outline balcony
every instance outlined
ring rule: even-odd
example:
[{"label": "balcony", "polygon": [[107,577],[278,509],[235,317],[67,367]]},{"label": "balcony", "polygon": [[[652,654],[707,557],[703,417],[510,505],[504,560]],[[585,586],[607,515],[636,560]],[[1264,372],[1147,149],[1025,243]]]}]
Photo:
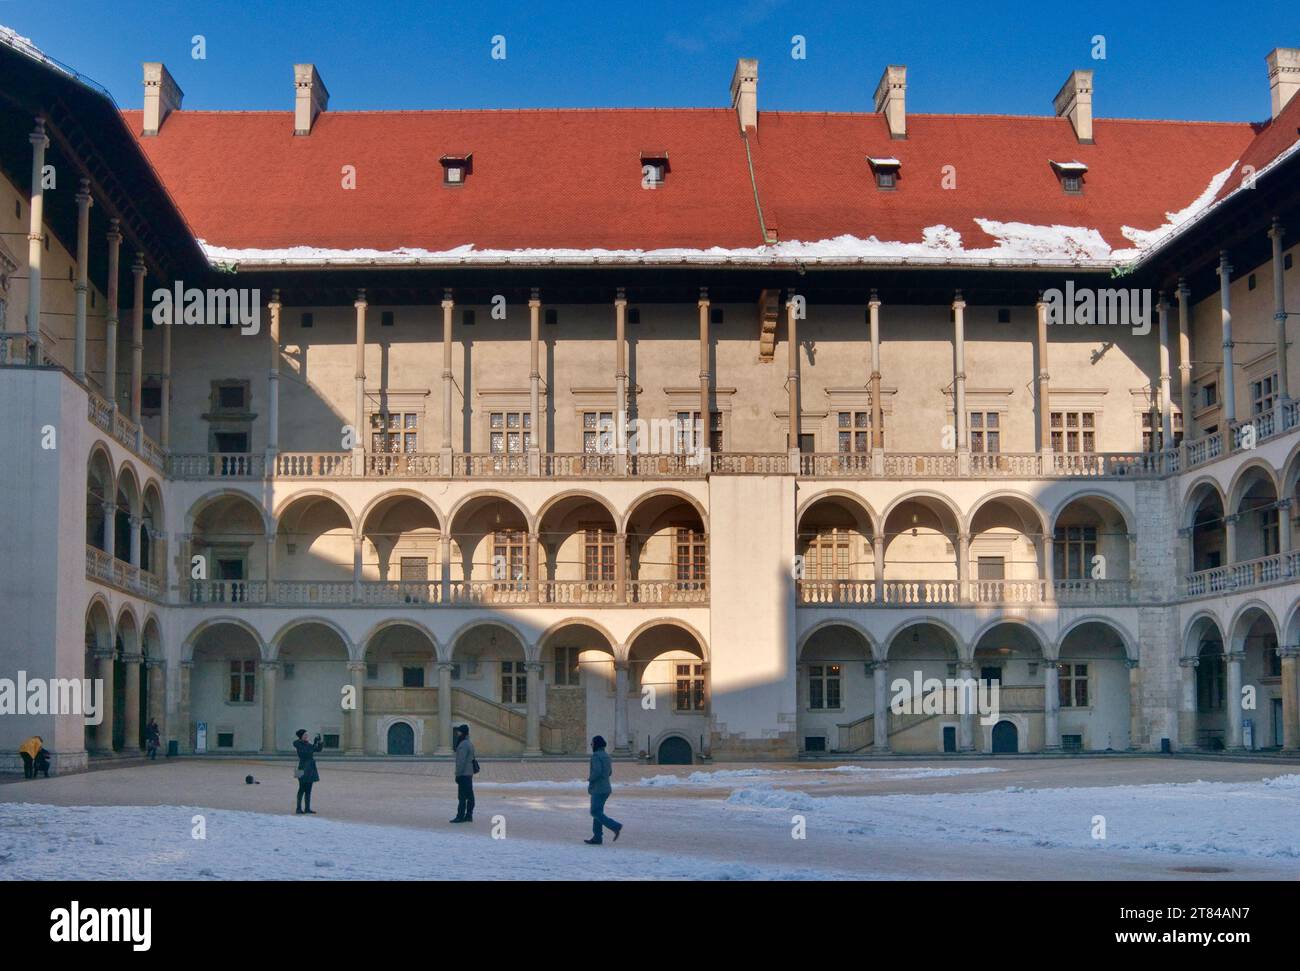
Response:
[{"label": "balcony", "polygon": [[441,581],[352,581],[252,580],[202,580],[186,582],[184,601],[192,605],[343,606],[475,607],[480,606],[503,607],[569,606],[704,605],[708,603],[708,581],[631,580],[621,585],[612,581],[538,581],[536,597],[529,581],[450,581],[445,587]]},{"label": "balcony", "polygon": [[1300,551],[1292,551],[1185,574],[1184,582],[1187,596],[1193,598],[1216,594],[1227,594],[1248,589],[1292,581],[1300,577]]},{"label": "balcony", "polygon": [[153,573],[111,556],[96,547],[86,545],[86,577],[114,586],[122,590],[153,600],[161,600],[163,592],[162,580]]},{"label": "balcony", "polygon": [[797,605],[803,607],[947,607],[991,605],[1008,606],[1031,604],[1064,606],[1083,605],[1124,605],[1134,602],[1132,584],[1126,580],[972,580],[963,585],[957,580],[916,579],[912,580],[883,580],[878,584],[873,580],[803,580],[796,583]]}]

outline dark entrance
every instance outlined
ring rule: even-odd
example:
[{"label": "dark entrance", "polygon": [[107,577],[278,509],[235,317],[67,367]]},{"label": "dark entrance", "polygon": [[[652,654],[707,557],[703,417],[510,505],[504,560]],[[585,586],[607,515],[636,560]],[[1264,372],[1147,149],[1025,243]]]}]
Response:
[{"label": "dark entrance", "polygon": [[953,753],[957,751],[957,747],[956,728],[952,726],[943,726],[943,751],[946,753]]},{"label": "dark entrance", "polygon": [[678,736],[670,736],[663,740],[659,748],[657,762],[662,765],[693,765],[693,754],[690,744],[684,739]]},{"label": "dark entrance", "polygon": [[992,732],[992,753],[1018,753],[1018,731],[1013,722],[1002,720],[995,725]]},{"label": "dark entrance", "polygon": [[387,735],[387,755],[414,755],[414,733],[412,727],[404,722],[397,722],[389,727]]}]

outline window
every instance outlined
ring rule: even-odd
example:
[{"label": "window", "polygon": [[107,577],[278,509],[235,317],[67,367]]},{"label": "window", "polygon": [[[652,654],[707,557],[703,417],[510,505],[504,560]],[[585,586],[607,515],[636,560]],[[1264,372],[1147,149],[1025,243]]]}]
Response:
[{"label": "window", "polygon": [[217,748],[233,749],[234,745],[234,736],[233,732],[225,731],[217,732]]},{"label": "window", "polygon": [[1009,308],[1000,308],[997,312],[997,323],[1010,323],[1011,319],[1011,313]]},{"label": "window", "polygon": [[1082,177],[1078,175],[1062,175],[1061,182],[1063,190],[1066,194],[1082,194]]},{"label": "window", "polygon": [[580,685],[580,664],[581,648],[575,647],[556,647],[555,652],[555,685],[575,687]]},{"label": "window", "polygon": [[871,411],[839,411],[837,415],[837,450],[841,453],[868,453],[871,449]]},{"label": "window", "polygon": [[[493,547],[494,579],[502,579],[495,575],[496,565],[503,564],[506,571],[505,579],[512,581],[523,581],[527,575],[526,535],[522,530],[507,529],[496,531],[493,535]],[[498,586],[500,590],[511,589],[510,584]]]},{"label": "window", "polygon": [[1067,752],[1078,752],[1082,751],[1082,735],[1076,734],[1063,734],[1061,738],[1062,751]]},{"label": "window", "polygon": [[584,579],[590,583],[613,581],[615,566],[615,547],[614,534],[608,529],[601,527],[586,527],[585,532]]},{"label": "window", "polygon": [[1054,538],[1054,572],[1057,579],[1087,579],[1091,578],[1092,562],[1097,553],[1097,528],[1093,526],[1065,526],[1056,528]]},{"label": "window", "polygon": [[1203,386],[1202,391],[1202,403],[1204,407],[1212,407],[1218,403],[1217,382],[1210,382]]},{"label": "window", "polygon": [[701,585],[707,576],[706,553],[704,535],[690,527],[679,526],[675,530],[674,557],[675,574],[678,590],[692,590],[701,589]]},{"label": "window", "polygon": [[1087,165],[1077,161],[1063,162],[1051,161],[1050,163],[1058,177],[1063,190],[1067,194],[1081,194],[1083,190],[1083,178],[1087,170]]},{"label": "window", "polygon": [[283,663],[283,670],[284,680],[293,680],[295,676],[296,670],[295,664],[290,662]]},{"label": "window", "polygon": [[988,683],[1001,683],[1001,666],[985,666],[981,667],[979,680]]},{"label": "window", "polygon": [[1278,381],[1276,372],[1263,378],[1251,382],[1252,415],[1258,415],[1272,411],[1277,402]]},{"label": "window", "polygon": [[[676,446],[682,454],[692,452],[696,449],[698,425],[700,418],[700,411],[677,411],[675,415],[676,425]],[[713,451],[721,451],[723,446],[723,421],[721,411],[710,411],[709,448]]]},{"label": "window", "polygon": [[643,188],[650,189],[658,188],[663,186],[667,175],[670,170],[667,150],[659,149],[640,152],[641,174],[641,184]]},{"label": "window", "polygon": [[395,315],[393,311],[381,311],[381,326],[386,327],[394,326],[395,320]]},{"label": "window", "polygon": [[322,747],[325,749],[338,749],[340,746],[340,736],[336,733],[322,733]]},{"label": "window", "polygon": [[475,325],[475,310],[467,308],[462,310],[462,325],[467,327]]},{"label": "window", "polygon": [[524,662],[518,661],[501,661],[501,703],[509,705],[522,705],[527,703],[527,681]]},{"label": "window", "polygon": [[310,312],[303,312],[300,317],[300,326],[304,328],[312,328],[314,325],[314,315]]},{"label": "window", "polygon": [[877,188],[884,190],[892,190],[896,188],[899,170],[902,164],[895,158],[883,158],[867,157],[872,170]]},{"label": "window", "polygon": [[1287,253],[1284,257],[1284,270],[1290,270],[1293,265],[1293,254]]},{"label": "window", "polygon": [[143,416],[156,416],[161,413],[162,401],[162,395],[161,382],[152,379],[142,384],[141,393],[141,412]]},{"label": "window", "polygon": [[[1148,452],[1163,450],[1163,434],[1158,414],[1151,411],[1147,411],[1142,413],[1142,450]],[[1171,426],[1173,434],[1173,444],[1169,447],[1177,447],[1183,440],[1183,416],[1178,410],[1171,413]]]},{"label": "window", "polygon": [[1272,556],[1279,553],[1279,510],[1275,507],[1260,510],[1260,524],[1263,555]]},{"label": "window", "polygon": [[246,407],[246,388],[241,384],[218,385],[216,408],[222,411],[243,411]]},{"label": "window", "polygon": [[839,664],[827,664],[825,665],[812,665],[809,669],[809,710],[837,710],[841,708],[841,669]]},{"label": "window", "polygon": [[969,412],[969,426],[970,448],[973,453],[995,454],[1000,452],[999,412],[977,412]]},{"label": "window", "polygon": [[722,307],[711,306],[710,311],[710,323],[714,325],[720,325],[724,323],[724,311]]},{"label": "window", "polygon": [[234,703],[253,703],[256,699],[255,685],[256,677],[256,659],[251,659],[230,661],[230,685],[229,702]]},{"label": "window", "polygon": [[705,708],[703,665],[699,663],[677,663],[675,667],[675,711],[701,711]]},{"label": "window", "polygon": [[1095,412],[1053,411],[1050,417],[1051,448],[1058,453],[1095,453]]},{"label": "window", "polygon": [[416,454],[418,449],[419,415],[414,412],[375,412],[370,415],[371,435],[371,451],[376,454]]},{"label": "window", "polygon": [[402,686],[405,688],[423,688],[425,685],[425,674],[423,666],[404,666],[402,669]]},{"label": "window", "polygon": [[582,413],[582,453],[587,454],[607,454],[612,448],[613,411],[588,411]]},{"label": "window", "polygon": [[627,313],[626,320],[628,324],[640,324],[640,308],[632,307],[627,309]]},{"label": "window", "polygon": [[804,741],[804,750],[807,752],[826,752],[826,736],[807,736]]},{"label": "window", "polygon": [[401,556],[400,561],[400,581],[405,582],[420,582],[427,581],[429,576],[428,567],[428,558],[421,556]]},{"label": "window", "polygon": [[227,454],[245,454],[249,452],[248,441],[248,434],[244,432],[214,432],[213,436],[216,452]]},{"label": "window", "polygon": [[462,155],[445,155],[440,158],[440,163],[443,167],[444,176],[443,186],[456,187],[463,185],[467,177],[472,171],[472,153]]},{"label": "window", "polygon": [[821,530],[811,540],[805,550],[804,569],[804,578],[810,580],[843,580],[850,579],[850,547],[853,535],[848,528],[829,528]]},{"label": "window", "polygon": [[489,445],[491,454],[522,454],[530,449],[532,445],[531,412],[522,411],[494,411],[489,414]]},{"label": "window", "polygon": [[1222,654],[1201,652],[1199,656],[1199,663],[1196,669],[1198,711],[1213,711],[1222,710],[1224,706],[1225,684],[1225,672]]},{"label": "window", "polygon": [[376,681],[379,677],[379,665],[375,662],[367,662],[366,667],[366,681]]},{"label": "window", "polygon": [[546,325],[558,325],[558,309],[551,307],[545,309],[544,321]]},{"label": "window", "polygon": [[977,561],[977,580],[1005,580],[1005,558],[1001,556],[978,556]]},{"label": "window", "polygon": [[1088,680],[1088,664],[1080,664],[1060,663],[1058,667],[1058,699],[1060,708],[1085,708],[1089,706]]}]

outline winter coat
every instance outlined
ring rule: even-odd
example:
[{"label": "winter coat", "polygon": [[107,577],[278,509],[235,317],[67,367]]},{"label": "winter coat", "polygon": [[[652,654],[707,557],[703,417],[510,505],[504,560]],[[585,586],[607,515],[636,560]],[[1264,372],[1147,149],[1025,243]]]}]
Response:
[{"label": "winter coat", "polygon": [[301,739],[296,739],[293,743],[298,755],[299,761],[298,768],[305,773],[299,780],[304,783],[316,783],[320,778],[314,758],[314,753],[319,751],[324,747],[322,742],[311,743]]},{"label": "winter coat", "polygon": [[475,749],[467,735],[455,748],[455,777],[473,776],[473,763],[475,759]]},{"label": "winter coat", "polygon": [[39,738],[34,736],[29,738],[20,746],[18,751],[23,754],[27,754],[31,758],[35,760],[43,747]]},{"label": "winter coat", "polygon": [[591,757],[588,783],[588,793],[594,795],[609,795],[612,791],[610,780],[612,776],[612,758],[603,748],[593,752]]}]

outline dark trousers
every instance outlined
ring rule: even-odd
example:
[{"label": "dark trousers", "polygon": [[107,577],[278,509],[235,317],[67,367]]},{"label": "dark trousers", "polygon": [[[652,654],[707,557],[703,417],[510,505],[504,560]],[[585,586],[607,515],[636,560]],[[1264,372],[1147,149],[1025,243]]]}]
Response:
[{"label": "dark trousers", "polygon": [[475,803],[475,799],[472,782],[472,775],[456,776],[458,801],[457,818],[472,818]]},{"label": "dark trousers", "polygon": [[604,808],[610,794],[606,793],[603,794],[591,794],[590,801],[590,812],[593,819],[593,839],[600,842],[603,838],[603,828],[608,828],[616,833],[621,830],[622,824],[604,814]]},{"label": "dark trousers", "polygon": [[297,796],[297,808],[301,810],[311,810],[311,794],[314,783],[300,778]]},{"label": "dark trousers", "polygon": [[26,752],[20,753],[23,762],[24,778],[31,779],[35,777],[35,769],[32,757]]}]

